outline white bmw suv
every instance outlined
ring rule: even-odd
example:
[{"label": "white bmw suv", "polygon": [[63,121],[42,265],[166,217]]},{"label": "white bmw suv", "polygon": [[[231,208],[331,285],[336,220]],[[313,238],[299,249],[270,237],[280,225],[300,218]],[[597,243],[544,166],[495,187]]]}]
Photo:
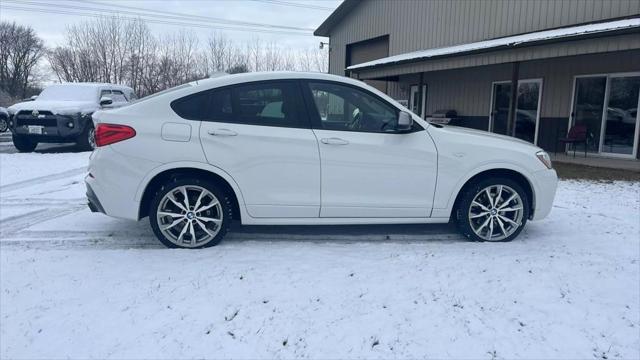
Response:
[{"label": "white bmw suv", "polygon": [[531,144],[509,137],[456,127],[435,125],[426,122],[386,95],[357,80],[320,73],[270,72],[222,76],[175,87],[122,108],[94,113],[97,148],[92,154],[86,182],[90,209],[115,217],[138,220],[148,216],[154,233],[167,247],[200,248],[216,245],[225,235],[233,218],[249,225],[294,225],[444,223],[454,220],[463,234],[470,239],[480,241],[510,241],[518,235],[527,221],[541,219],[550,213],[558,179],[547,154]]}]

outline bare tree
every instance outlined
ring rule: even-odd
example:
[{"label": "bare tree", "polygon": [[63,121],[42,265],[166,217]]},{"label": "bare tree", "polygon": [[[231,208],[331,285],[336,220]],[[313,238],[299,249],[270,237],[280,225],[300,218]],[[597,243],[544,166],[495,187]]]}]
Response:
[{"label": "bare tree", "polygon": [[325,49],[312,48],[308,48],[299,53],[297,57],[298,59],[298,69],[303,71],[328,72],[328,53]]},{"label": "bare tree", "polygon": [[26,97],[29,87],[33,85],[34,81],[34,70],[44,52],[44,46],[42,41],[31,27],[22,26],[14,23],[0,22],[0,89],[4,93],[13,98],[22,97]]},{"label": "bare tree", "polygon": [[108,17],[69,27],[66,33],[65,44],[48,52],[48,59],[52,69],[60,81],[123,83],[129,85],[140,95],[146,95],[190,81],[210,76],[215,73],[224,71],[231,73],[255,71],[293,70],[326,71],[326,52],[313,51],[299,52],[284,48],[275,42],[264,42],[260,37],[245,43],[234,42],[221,33],[211,33],[204,47],[201,47],[197,37],[193,32],[183,30],[159,37],[154,37],[144,21]]}]

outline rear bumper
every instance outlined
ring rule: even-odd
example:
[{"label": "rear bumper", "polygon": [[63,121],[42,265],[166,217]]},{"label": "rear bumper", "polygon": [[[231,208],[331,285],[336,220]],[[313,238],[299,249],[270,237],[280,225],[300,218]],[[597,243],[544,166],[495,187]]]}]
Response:
[{"label": "rear bumper", "polygon": [[90,157],[89,174],[85,178],[87,189],[87,198],[90,209],[103,213],[110,216],[124,219],[139,220],[140,201],[136,201],[136,194],[141,181],[151,170],[160,164],[133,157],[125,156],[115,151],[109,146],[96,148]]},{"label": "rear bumper", "polygon": [[535,205],[534,214],[532,220],[539,220],[545,218],[551,211],[556,192],[558,180],[555,170],[552,169],[548,170],[546,169],[533,173],[535,197]]},{"label": "rear bumper", "polygon": [[88,202],[88,206],[92,212],[96,212],[105,213],[105,211],[103,207],[95,193],[87,181],[86,184],[86,194]]}]

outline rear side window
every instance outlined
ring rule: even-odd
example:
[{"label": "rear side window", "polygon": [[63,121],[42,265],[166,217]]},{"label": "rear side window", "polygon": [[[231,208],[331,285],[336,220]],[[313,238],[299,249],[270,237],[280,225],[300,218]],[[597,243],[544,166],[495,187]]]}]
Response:
[{"label": "rear side window", "polygon": [[225,90],[211,90],[198,93],[173,101],[171,104],[172,109],[181,117],[189,120],[229,122],[233,121],[232,105],[231,100],[231,91],[227,89]]},{"label": "rear side window", "polygon": [[247,124],[269,126],[296,127],[300,127],[300,119],[298,98],[299,94],[295,90],[295,83],[286,83],[269,82],[236,86],[233,90],[233,97],[236,123]]},{"label": "rear side window", "polygon": [[304,117],[305,113],[300,109],[302,105],[297,83],[293,82],[270,82],[253,83],[231,86],[227,88],[209,90],[194,94],[175,100],[171,104],[172,109],[182,118],[190,120],[222,122],[267,126],[288,127],[309,127],[308,120]]}]

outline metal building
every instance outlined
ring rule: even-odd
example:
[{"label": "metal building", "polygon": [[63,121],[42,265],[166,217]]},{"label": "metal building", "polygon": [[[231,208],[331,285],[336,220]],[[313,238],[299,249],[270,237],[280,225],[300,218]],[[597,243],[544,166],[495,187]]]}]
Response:
[{"label": "metal building", "polygon": [[[442,110],[456,110],[450,123],[515,136],[534,143],[550,151],[563,151],[565,144],[557,140],[567,136],[570,129],[572,137],[580,137],[586,130],[586,149],[589,155],[634,159],[639,159],[640,120],[637,111],[640,100],[640,0],[346,0],[318,27],[314,35],[330,37],[329,71],[365,80],[398,100],[405,100],[409,108],[423,117],[430,117]],[[577,144],[578,152],[583,150],[583,144]]]}]

